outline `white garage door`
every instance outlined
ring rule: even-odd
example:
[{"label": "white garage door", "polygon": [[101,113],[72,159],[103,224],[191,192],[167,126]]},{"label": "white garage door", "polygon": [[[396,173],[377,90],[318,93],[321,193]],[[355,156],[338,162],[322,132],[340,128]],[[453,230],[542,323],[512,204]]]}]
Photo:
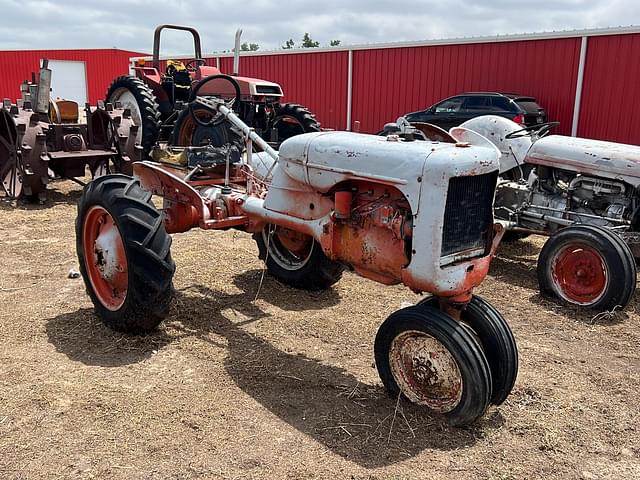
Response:
[{"label": "white garage door", "polygon": [[76,101],[81,107],[87,102],[87,87],[85,67],[85,62],[79,61],[53,60],[49,60],[48,66],[52,71],[52,80],[51,84],[52,90],[51,97],[54,99],[58,97],[63,99]]}]

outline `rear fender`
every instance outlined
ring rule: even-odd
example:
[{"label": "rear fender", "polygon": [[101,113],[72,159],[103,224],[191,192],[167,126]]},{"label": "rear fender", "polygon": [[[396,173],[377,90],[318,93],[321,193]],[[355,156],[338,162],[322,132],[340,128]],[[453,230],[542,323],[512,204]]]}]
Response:
[{"label": "rear fender", "polygon": [[210,217],[210,212],[203,199],[196,190],[177,176],[151,162],[144,161],[133,163],[134,177],[138,179],[142,187],[153,194],[163,196],[163,207],[165,227],[168,233],[184,232],[194,227],[203,225]]}]

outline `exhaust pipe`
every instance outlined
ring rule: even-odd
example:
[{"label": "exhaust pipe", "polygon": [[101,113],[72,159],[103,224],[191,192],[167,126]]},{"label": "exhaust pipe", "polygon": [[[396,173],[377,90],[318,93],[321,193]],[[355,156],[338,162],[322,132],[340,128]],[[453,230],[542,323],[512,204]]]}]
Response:
[{"label": "exhaust pipe", "polygon": [[240,41],[242,33],[242,29],[238,29],[235,34],[235,45],[234,52],[233,71],[232,75],[236,77],[239,73],[239,59],[240,45]]},{"label": "exhaust pipe", "polygon": [[47,113],[49,109],[50,98],[51,94],[51,86],[52,72],[48,67],[48,59],[42,59],[42,65],[38,79],[37,86],[37,94],[35,98],[32,97],[32,101],[35,105],[34,111],[41,113]]}]

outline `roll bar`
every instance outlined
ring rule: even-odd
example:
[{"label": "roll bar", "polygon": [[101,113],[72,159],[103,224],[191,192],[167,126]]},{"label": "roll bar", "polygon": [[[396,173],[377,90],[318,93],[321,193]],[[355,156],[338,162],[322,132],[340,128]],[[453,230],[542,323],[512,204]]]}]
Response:
[{"label": "roll bar", "polygon": [[195,28],[184,26],[165,24],[164,25],[160,25],[156,28],[154,33],[153,56],[153,67],[160,70],[160,39],[162,30],[165,29],[177,30],[191,32],[194,41],[195,59],[200,61],[202,58],[201,42],[199,33]]}]

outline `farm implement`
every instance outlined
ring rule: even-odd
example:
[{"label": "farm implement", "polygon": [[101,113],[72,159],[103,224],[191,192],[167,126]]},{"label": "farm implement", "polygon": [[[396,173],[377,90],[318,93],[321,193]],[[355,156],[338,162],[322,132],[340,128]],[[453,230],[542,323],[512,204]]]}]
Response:
[{"label": "farm implement", "polygon": [[100,103],[97,107],[85,106],[84,111],[85,121],[81,122],[77,102],[50,98],[51,73],[45,59],[38,76],[21,85],[22,98],[14,104],[8,99],[4,100],[0,109],[0,184],[7,197],[44,201],[46,197],[46,190],[49,179],[55,176],[72,179],[85,176],[87,166],[94,177],[109,172],[131,172],[131,160],[140,156],[134,144],[138,129],[131,118],[130,111],[118,105]]}]

